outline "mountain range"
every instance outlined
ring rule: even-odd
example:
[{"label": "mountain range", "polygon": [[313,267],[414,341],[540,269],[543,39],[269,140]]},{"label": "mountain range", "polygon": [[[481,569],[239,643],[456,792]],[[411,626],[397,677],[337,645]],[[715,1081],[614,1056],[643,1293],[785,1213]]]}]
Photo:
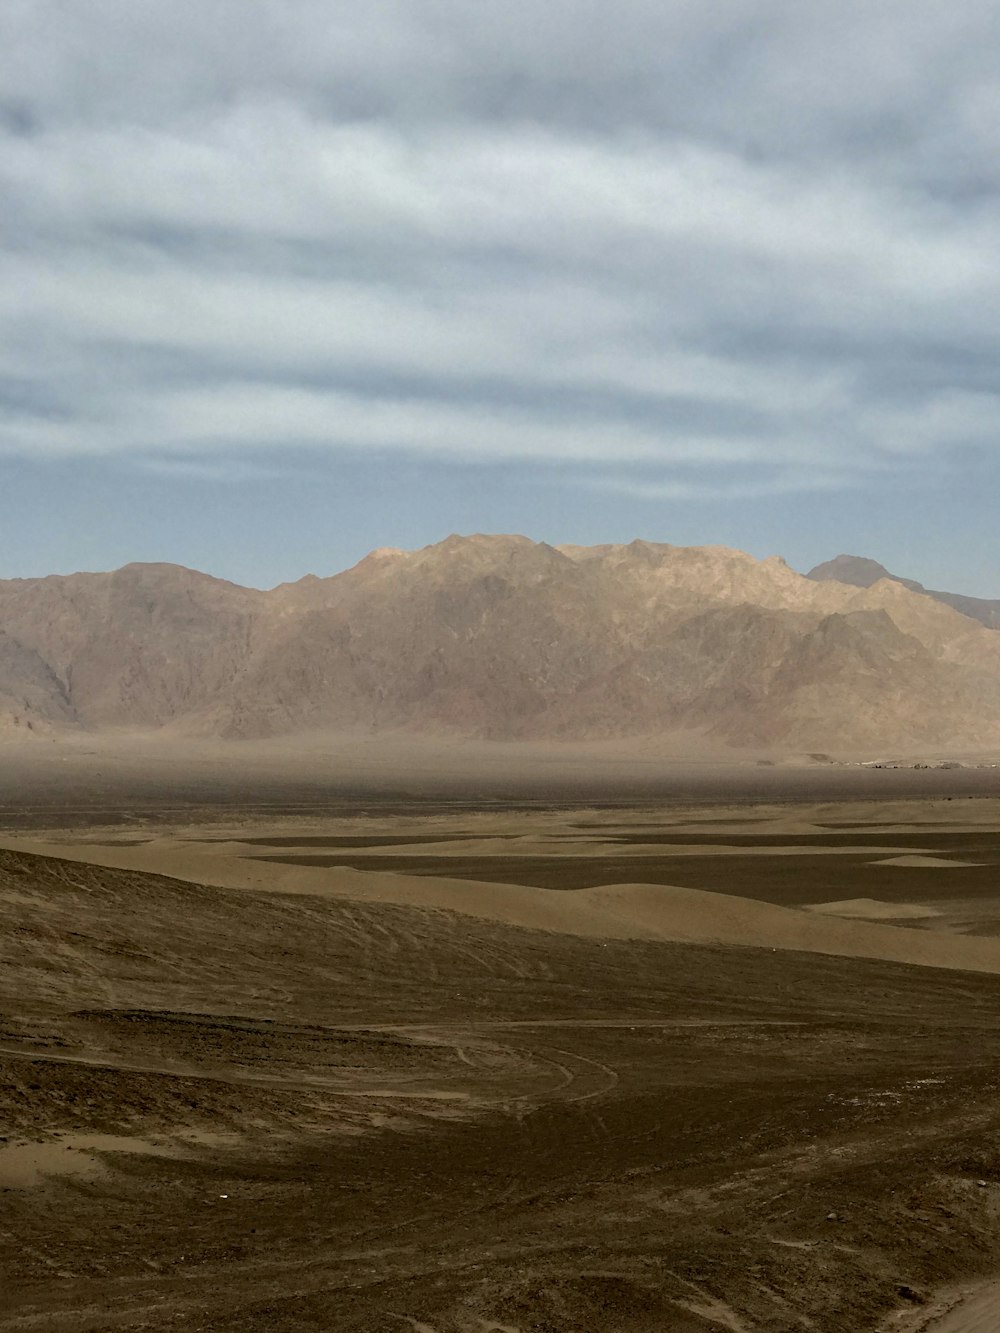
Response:
[{"label": "mountain range", "polygon": [[678,547],[641,541],[625,545],[555,547],[520,536],[479,536],[448,538],[416,552],[380,549],[343,573],[257,591],[173,565],[139,563],[108,573],[0,581],[0,733],[166,729],[169,733],[239,739],[322,731],[384,733],[402,730],[506,740],[628,738],[692,732],[735,746],[843,749],[918,744],[980,748],[1000,743],[1000,638],[984,608],[1000,605],[928,591],[860,558],[843,556],[802,576],[776,556],[762,561],[723,547]]},{"label": "mountain range", "polygon": [[808,573],[807,577],[819,581],[835,581],[859,587],[870,587],[884,578],[895,581],[915,592],[924,594],[976,620],[990,628],[1000,629],[1000,599],[985,599],[944,591],[927,589],[919,582],[893,574],[878,562],[868,558],[842,554],[817,566]]}]

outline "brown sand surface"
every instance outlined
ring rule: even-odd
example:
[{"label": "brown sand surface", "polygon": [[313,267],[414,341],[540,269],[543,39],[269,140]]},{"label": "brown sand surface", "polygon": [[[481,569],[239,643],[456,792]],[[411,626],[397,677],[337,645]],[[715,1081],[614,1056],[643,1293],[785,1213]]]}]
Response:
[{"label": "brown sand surface", "polygon": [[941,868],[969,868],[975,866],[973,862],[954,860],[920,854],[905,854],[899,856],[888,858],[877,863],[886,866],[897,866],[909,868],[920,868],[925,867],[930,869]]},{"label": "brown sand surface", "polygon": [[[890,853],[914,844],[955,853],[955,857],[889,857],[875,863],[847,806],[747,807],[738,823],[722,823],[722,815],[665,809],[656,823],[648,810],[610,819],[577,811],[460,811],[429,814],[270,818],[261,814],[241,823],[161,826],[130,837],[62,830],[43,838],[7,835],[6,844],[26,850],[235,889],[317,895],[447,910],[511,925],[593,937],[685,940],[884,958],[921,965],[996,970],[1000,942],[992,937],[1000,904],[1000,809],[995,802],[908,802],[905,811],[879,808],[879,851]],[[686,837],[707,818],[714,819],[709,842],[628,844],[626,855],[611,837]],[[956,854],[972,845],[980,862],[962,863]],[[906,815],[890,834],[883,819]],[[788,845],[790,827],[799,830],[797,844]],[[906,920],[925,928],[902,930]]]},{"label": "brown sand surface", "polygon": [[[132,1333],[188,1327],[222,1333],[382,1333],[394,1327],[444,1333],[677,1333],[903,1330],[1000,1269],[1000,889],[982,877],[1000,860],[997,801],[938,801],[721,807],[377,809],[275,812],[229,806],[179,818],[137,819],[131,806],[93,824],[4,834],[0,860],[0,1333]],[[519,882],[530,856],[504,856],[505,842],[573,845],[548,861],[616,867],[615,836],[691,835],[700,828],[712,839],[681,858],[656,841],[621,866],[689,864],[728,890],[627,879],[568,890]],[[891,852],[916,847],[947,860],[975,844],[979,867],[872,867],[866,831]],[[270,858],[310,852],[363,857],[363,865],[297,865]],[[846,891],[819,906],[857,914],[803,910],[826,881],[825,866]],[[952,1333],[977,1333],[995,1307],[971,1303]],[[403,847],[428,860],[421,874],[385,869]],[[464,861],[510,876],[483,881],[453,875]],[[780,902],[760,897],[772,875]],[[868,872],[888,893],[868,895]]]},{"label": "brown sand surface", "polygon": [[886,1322],[881,1333],[995,1333],[1000,1327],[1000,1282],[990,1281],[944,1292],[921,1310],[895,1312]]},{"label": "brown sand surface", "polygon": [[995,1333],[1000,1327],[1000,1284],[993,1283],[968,1295],[949,1311],[925,1326],[937,1333]]},{"label": "brown sand surface", "polygon": [[863,898],[849,900],[805,905],[807,910],[820,914],[871,920],[921,920],[938,915],[938,909],[923,905],[903,903],[889,903]]}]

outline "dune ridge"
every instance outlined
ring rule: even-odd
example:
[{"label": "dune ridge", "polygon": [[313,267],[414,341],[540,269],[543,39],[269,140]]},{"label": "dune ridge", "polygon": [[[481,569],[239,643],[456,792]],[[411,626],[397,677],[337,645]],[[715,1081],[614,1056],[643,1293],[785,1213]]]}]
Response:
[{"label": "dune ridge", "polygon": [[366,903],[384,903],[452,912],[486,921],[588,938],[654,940],[810,952],[845,957],[880,959],[919,966],[993,973],[1000,972],[1000,940],[921,931],[868,919],[852,919],[703,890],[655,884],[619,883],[566,892],[509,884],[371,870],[317,868],[261,862],[223,843],[207,851],[164,840],[142,846],[119,847],[4,837],[2,845],[11,850],[82,863],[158,874],[192,883],[253,892],[329,897]]}]

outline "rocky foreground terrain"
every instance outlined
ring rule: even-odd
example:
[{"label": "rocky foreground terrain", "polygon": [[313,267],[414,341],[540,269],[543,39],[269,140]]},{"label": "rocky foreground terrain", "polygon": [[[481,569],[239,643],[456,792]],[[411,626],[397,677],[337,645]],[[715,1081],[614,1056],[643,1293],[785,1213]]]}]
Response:
[{"label": "rocky foreground terrain", "polygon": [[916,585],[850,568],[799,576],[777,557],[762,561],[726,548],[681,548],[638,541],[626,546],[552,547],[520,536],[454,537],[416,552],[378,550],[344,573],[259,592],[170,565],[132,565],[113,572],[0,582],[0,727],[23,734],[158,728],[201,737],[260,738],[321,730],[376,733],[407,731],[506,740],[588,740],[687,732],[730,745],[817,748],[918,744],[985,747],[1000,740],[1000,633]]},{"label": "rocky foreground terrain", "polygon": [[[967,1285],[994,1275],[1000,1264],[1000,906],[996,893],[1000,824],[996,801],[941,800],[758,808],[407,811],[309,816],[201,810],[198,824],[124,821],[52,830],[25,838],[0,828],[0,1323],[3,1333],[133,1333],[180,1329],[225,1333],[869,1333],[920,1329]],[[947,1329],[994,1329],[971,1318]]]}]

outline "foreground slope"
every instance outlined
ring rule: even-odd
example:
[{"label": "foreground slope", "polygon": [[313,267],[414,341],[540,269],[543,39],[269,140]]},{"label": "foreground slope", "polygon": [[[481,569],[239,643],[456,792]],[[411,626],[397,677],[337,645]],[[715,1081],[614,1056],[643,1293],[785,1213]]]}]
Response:
[{"label": "foreground slope", "polygon": [[60,1333],[173,1329],[378,1332],[397,1327],[444,1333],[578,1329],[594,1333],[870,1330],[948,1281],[991,1270],[999,1260],[997,1118],[999,978],[778,951],[600,939],[527,930],[404,905],[232,890],[0,851],[0,1105],[6,1142],[0,1144],[0,1330]]},{"label": "foreground slope", "polygon": [[1000,638],[964,616],[888,579],[865,589],[800,577],[778,559],[760,561],[726,548],[682,548],[638,542],[625,546],[557,549],[522,537],[456,537],[416,552],[379,551],[342,574],[258,592],[169,566],[130,566],[113,574],[0,582],[0,710],[8,727],[159,728],[232,738],[255,738],[320,730],[383,732],[410,730],[509,740],[614,738],[688,731],[734,745],[812,748],[922,744],[981,747],[1000,741]]},{"label": "foreground slope", "polygon": [[[624,823],[602,842],[599,823],[564,827],[536,811],[494,818],[494,833],[476,838],[477,818],[440,815],[419,820],[410,846],[406,834],[386,835],[386,817],[344,821],[348,832],[329,835],[330,816],[314,825],[256,820],[250,831],[162,826],[155,837],[106,839],[54,832],[44,839],[6,834],[10,848],[122,871],[161,874],[201,886],[453,913],[482,922],[591,939],[659,941],[777,949],[1000,974],[1000,942],[989,910],[969,914],[970,899],[986,910],[1000,871],[1000,841],[988,823],[964,835],[945,822],[855,838],[818,827],[784,834],[765,818],[747,820],[712,836],[671,824],[644,844],[642,827]],[[900,885],[915,881],[899,872],[915,859],[918,900],[931,893],[932,911],[923,914],[904,898],[901,916],[894,915]],[[865,919],[857,919],[856,883],[885,900],[860,906]],[[942,897],[961,909],[955,924],[938,907]],[[978,864],[966,863],[953,844],[965,840]],[[946,930],[924,928],[937,915],[946,919]],[[919,928],[906,929],[897,924],[915,914]],[[813,891],[817,865],[826,871]]]}]

